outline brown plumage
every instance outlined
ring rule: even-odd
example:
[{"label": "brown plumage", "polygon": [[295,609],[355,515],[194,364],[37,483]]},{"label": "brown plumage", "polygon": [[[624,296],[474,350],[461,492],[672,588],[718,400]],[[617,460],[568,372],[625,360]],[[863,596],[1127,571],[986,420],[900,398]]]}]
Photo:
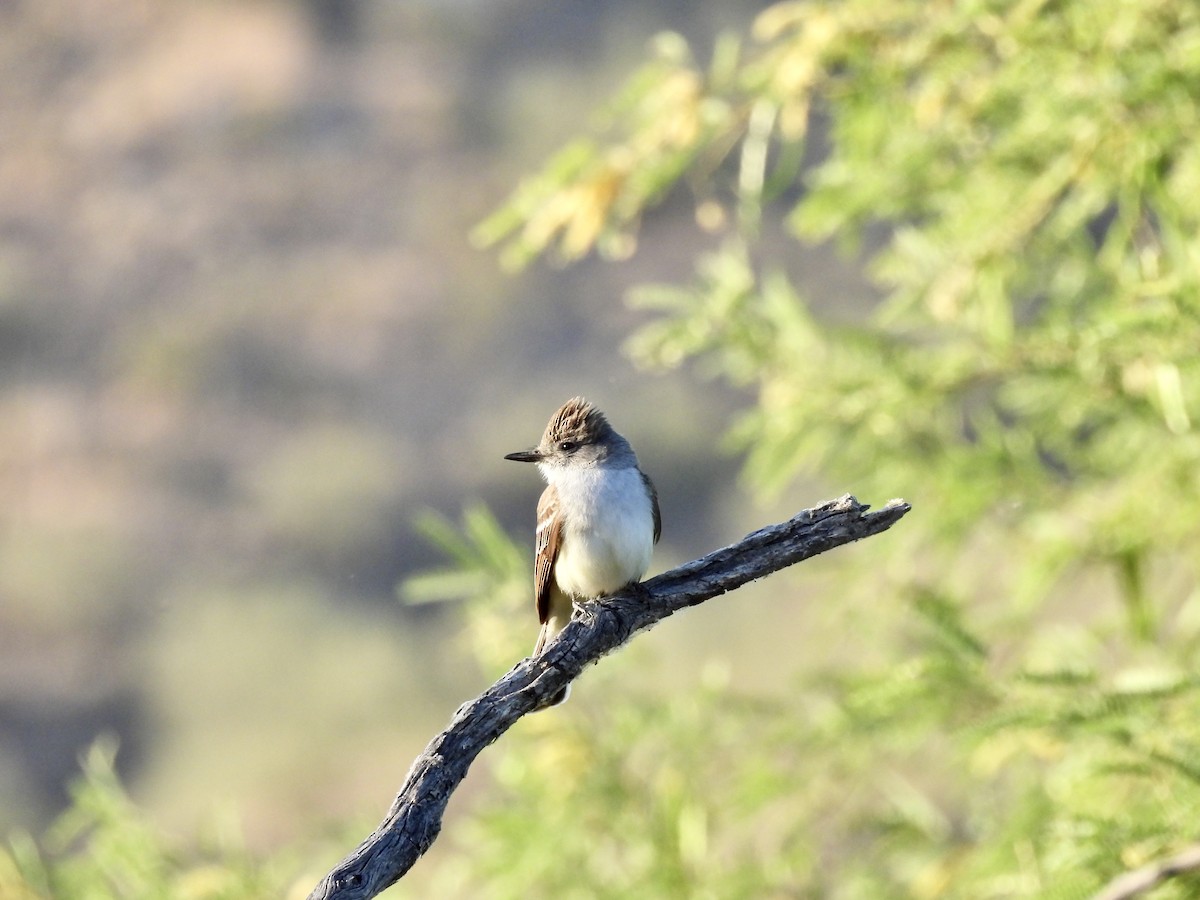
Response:
[{"label": "brown plumage", "polygon": [[573,441],[577,443],[594,443],[612,431],[605,415],[597,408],[582,397],[575,397],[565,403],[551,418],[544,433],[540,446],[553,446],[565,441]]}]

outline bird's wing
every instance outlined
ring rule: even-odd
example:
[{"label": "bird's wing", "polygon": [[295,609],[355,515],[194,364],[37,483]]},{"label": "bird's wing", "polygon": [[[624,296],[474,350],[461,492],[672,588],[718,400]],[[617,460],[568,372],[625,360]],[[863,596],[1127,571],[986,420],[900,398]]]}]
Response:
[{"label": "bird's wing", "polygon": [[659,541],[661,534],[661,516],[656,488],[651,480],[644,472],[640,472],[644,484],[649,494],[651,502],[654,529],[653,534],[654,544]]},{"label": "bird's wing", "polygon": [[543,493],[538,504],[535,538],[534,585],[536,607],[540,623],[545,623],[550,616],[551,590],[554,585],[554,566],[558,553],[562,527],[557,490],[552,486],[548,486]]}]

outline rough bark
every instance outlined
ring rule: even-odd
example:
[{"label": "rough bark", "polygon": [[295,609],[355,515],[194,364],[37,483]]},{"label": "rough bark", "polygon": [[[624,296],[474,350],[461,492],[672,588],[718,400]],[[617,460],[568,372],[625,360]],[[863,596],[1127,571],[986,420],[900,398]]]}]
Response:
[{"label": "rough bark", "polygon": [[316,885],[308,900],[366,900],[377,895],[404,875],[437,838],[446,804],[479,753],[524,715],[544,705],[587,666],[680,609],[693,606],[820,553],[884,531],[911,509],[908,503],[895,499],[875,513],[849,495],[803,511],[789,520],[749,534],[739,542],[608,597],[580,604],[574,618],[540,656],[523,660],[482,695],[458,708],[446,730],[433,739],[413,764],[386,817],[375,831]]}]

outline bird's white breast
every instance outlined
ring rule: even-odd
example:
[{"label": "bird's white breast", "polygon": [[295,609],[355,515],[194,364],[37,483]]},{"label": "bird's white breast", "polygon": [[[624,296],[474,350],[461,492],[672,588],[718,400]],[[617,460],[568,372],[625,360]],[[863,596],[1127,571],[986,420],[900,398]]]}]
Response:
[{"label": "bird's white breast", "polygon": [[555,578],[563,592],[576,597],[593,597],[613,592],[644,575],[649,565],[653,547],[653,515],[649,496],[638,468],[588,468],[561,470],[554,473],[553,480],[564,516],[564,526],[555,567]]}]

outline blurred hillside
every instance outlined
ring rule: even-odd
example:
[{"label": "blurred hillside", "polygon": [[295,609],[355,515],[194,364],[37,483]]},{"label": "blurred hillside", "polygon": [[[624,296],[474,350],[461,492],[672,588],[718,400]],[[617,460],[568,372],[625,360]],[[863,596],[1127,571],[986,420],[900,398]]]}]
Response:
[{"label": "blurred hillside", "polygon": [[[523,172],[574,132],[644,51],[644,36],[671,27],[705,48],[722,27],[744,25],[759,4],[609,2],[550,6],[517,0],[494,4],[48,0],[0,6],[0,458],[0,826],[39,829],[59,806],[80,752],[102,731],[120,737],[122,771],[134,794],[165,820],[188,820],[214,802],[235,801],[259,842],[287,836],[289,814],[316,806],[332,819],[382,802],[432,727],[484,682],[458,655],[453,609],[402,608],[393,590],[403,576],[439,561],[412,530],[413,517],[429,506],[450,515],[481,497],[517,535],[530,528],[538,483],[500,458],[535,441],[551,409],[576,392],[598,401],[636,446],[662,493],[667,537],[655,567],[707,550],[755,524],[717,440],[739,398],[706,384],[634,372],[618,347],[633,315],[620,301],[628,284],[685,277],[697,249],[690,202],[669,203],[644,225],[639,255],[627,266],[584,265],[507,277],[466,236]],[[845,277],[803,261],[809,278]]]}]

